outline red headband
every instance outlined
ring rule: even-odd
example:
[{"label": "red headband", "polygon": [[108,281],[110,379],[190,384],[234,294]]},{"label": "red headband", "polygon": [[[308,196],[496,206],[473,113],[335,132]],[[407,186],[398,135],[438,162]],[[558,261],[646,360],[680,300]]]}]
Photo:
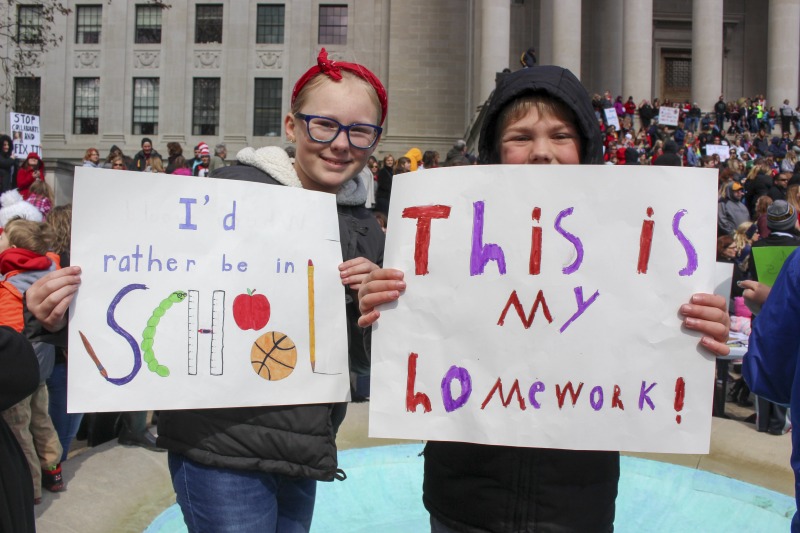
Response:
[{"label": "red headband", "polygon": [[388,102],[386,90],[378,78],[364,66],[352,63],[329,60],[325,48],[322,48],[317,59],[317,65],[310,68],[296,83],[292,93],[291,104],[293,105],[298,95],[302,89],[312,78],[321,73],[326,75],[334,81],[338,81],[342,79],[341,70],[345,70],[354,74],[368,82],[376,91],[381,107],[381,111],[380,126],[384,122],[387,112]]}]

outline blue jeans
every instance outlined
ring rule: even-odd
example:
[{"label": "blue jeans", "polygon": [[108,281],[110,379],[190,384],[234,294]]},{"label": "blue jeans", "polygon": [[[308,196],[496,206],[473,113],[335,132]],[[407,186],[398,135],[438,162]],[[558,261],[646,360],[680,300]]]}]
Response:
[{"label": "blue jeans", "polygon": [[55,364],[50,377],[46,381],[49,397],[49,414],[58,435],[63,450],[61,461],[66,460],[70,446],[76,435],[83,417],[83,413],[67,414],[67,365],[63,363]]},{"label": "blue jeans", "polygon": [[310,530],[315,500],[316,480],[297,478],[257,471],[246,471],[206,466],[173,452],[168,453],[168,463],[175,492],[189,532],[196,533],[210,532],[215,533],[306,533]]}]

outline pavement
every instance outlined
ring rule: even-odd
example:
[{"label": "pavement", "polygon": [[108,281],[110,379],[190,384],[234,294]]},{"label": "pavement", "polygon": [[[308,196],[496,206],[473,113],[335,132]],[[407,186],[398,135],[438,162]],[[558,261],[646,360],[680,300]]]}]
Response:
[{"label": "pavement", "polygon": [[[67,491],[55,494],[44,491],[42,504],[36,506],[36,524],[38,533],[89,533],[142,532],[166,509],[176,502],[170,481],[165,453],[151,452],[140,448],[122,446],[113,441],[88,449],[84,442],[78,440],[71,450],[69,459],[62,464]],[[726,408],[729,418],[712,418],[711,449],[709,455],[627,454],[656,461],[675,464],[740,480],[791,496],[794,496],[794,479],[789,463],[791,448],[791,435],[777,436],[756,432],[754,424],[746,421],[754,414],[752,408],[743,408],[729,403]],[[338,445],[341,450],[410,443],[401,440],[371,439],[367,436],[368,403],[352,403],[338,435]]]}]

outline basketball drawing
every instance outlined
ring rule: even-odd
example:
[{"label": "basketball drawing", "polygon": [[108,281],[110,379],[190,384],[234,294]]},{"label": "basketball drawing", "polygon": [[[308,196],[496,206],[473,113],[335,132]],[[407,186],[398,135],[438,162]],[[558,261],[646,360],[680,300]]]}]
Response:
[{"label": "basketball drawing", "polygon": [[263,379],[273,381],[284,379],[292,373],[296,365],[297,357],[297,350],[294,341],[284,333],[273,331],[260,336],[255,342],[251,350],[251,364],[254,371]]}]

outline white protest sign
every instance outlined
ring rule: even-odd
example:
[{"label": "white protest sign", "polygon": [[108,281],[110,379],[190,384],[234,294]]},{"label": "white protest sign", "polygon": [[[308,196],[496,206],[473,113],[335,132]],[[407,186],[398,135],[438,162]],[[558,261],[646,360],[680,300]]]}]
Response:
[{"label": "white protest sign", "polygon": [[337,269],[342,260],[335,196],[296,188],[237,181],[77,167],[75,176],[71,261],[82,268],[82,282],[69,317],[69,412],[258,406],[346,401],[350,396],[344,290]]},{"label": "white protest sign", "polygon": [[659,125],[678,126],[680,109],[674,107],[660,106],[659,109],[658,121]]},{"label": "white protest sign", "polygon": [[714,357],[698,348],[699,335],[682,329],[678,308],[696,292],[711,292],[715,284],[716,170],[646,167],[500,165],[435,169],[422,176],[413,173],[395,177],[384,266],[404,271],[407,288],[396,303],[381,308],[381,316],[373,332],[370,413],[370,437],[440,440],[529,447],[695,453],[708,453],[714,373]]},{"label": "white protest sign", "polygon": [[611,108],[604,108],[604,112],[606,119],[607,125],[611,126],[611,125],[615,126],[615,127],[618,132],[620,129],[620,125],[616,111],[613,107]]},{"label": "white protest sign", "polygon": [[13,153],[16,158],[25,158],[30,152],[36,152],[40,157],[42,156],[41,141],[41,134],[39,124],[39,116],[13,112],[10,112],[11,133],[13,144]]},{"label": "white protest sign", "polygon": [[721,162],[727,161],[730,157],[730,153],[731,147],[727,145],[706,144],[705,146],[706,154],[709,156],[716,154],[719,156]]}]

